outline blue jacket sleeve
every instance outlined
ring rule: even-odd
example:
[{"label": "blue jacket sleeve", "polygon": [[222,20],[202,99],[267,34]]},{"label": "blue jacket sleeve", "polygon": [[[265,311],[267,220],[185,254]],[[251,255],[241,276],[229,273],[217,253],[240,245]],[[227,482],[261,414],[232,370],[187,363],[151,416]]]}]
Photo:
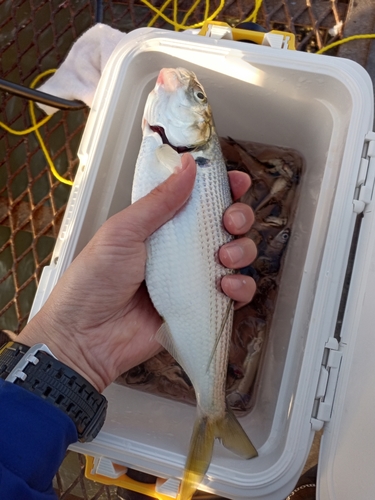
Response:
[{"label": "blue jacket sleeve", "polygon": [[55,500],[56,496],[52,487],[52,480],[64,458],[68,446],[77,440],[77,433],[74,423],[68,416],[48,402],[26,390],[18,386],[0,379],[0,499],[13,500]]}]

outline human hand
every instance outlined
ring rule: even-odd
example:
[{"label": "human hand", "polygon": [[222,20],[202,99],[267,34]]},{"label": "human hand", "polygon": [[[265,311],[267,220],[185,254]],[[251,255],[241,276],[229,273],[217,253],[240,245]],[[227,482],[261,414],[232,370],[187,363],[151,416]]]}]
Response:
[{"label": "human hand", "polygon": [[[193,188],[196,172],[195,160],[187,153],[182,159],[182,167],[148,195],[107,220],[72,263],[59,281],[45,304],[38,313],[26,326],[15,340],[30,346],[40,342],[46,344],[58,359],[81,374],[92,384],[101,391],[122,373],[156,354],[161,347],[154,337],[162,322],[149,297],[145,284],[146,238],[175,215],[187,200]],[[249,238],[238,238],[220,248],[219,257],[225,267],[239,269],[250,264],[256,256],[255,244]],[[253,213],[248,205],[235,203],[226,210],[223,219],[224,225],[231,234],[238,236],[247,233],[253,222]],[[223,291],[240,305],[250,301],[255,291],[255,284],[251,277],[239,275],[227,275],[221,281]],[[251,184],[247,174],[233,171],[229,175],[233,199],[237,199],[245,193]]]}]

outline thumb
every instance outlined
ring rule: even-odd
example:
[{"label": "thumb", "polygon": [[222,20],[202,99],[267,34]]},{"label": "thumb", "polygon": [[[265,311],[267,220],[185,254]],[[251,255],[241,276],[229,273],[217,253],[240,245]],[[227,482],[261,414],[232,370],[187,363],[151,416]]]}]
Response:
[{"label": "thumb", "polygon": [[196,175],[196,164],[194,159],[191,154],[185,153],[181,159],[181,167],[176,170],[169,178],[154,189],[148,194],[127,208],[127,214],[132,222],[132,227],[136,227],[139,238],[143,241],[149,237],[154,232],[166,222],[172,218],[187,201],[193,189]]}]

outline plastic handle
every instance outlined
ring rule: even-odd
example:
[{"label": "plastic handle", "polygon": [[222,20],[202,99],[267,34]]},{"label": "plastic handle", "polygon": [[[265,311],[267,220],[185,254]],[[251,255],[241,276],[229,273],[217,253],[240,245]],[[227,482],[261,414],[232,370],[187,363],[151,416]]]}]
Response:
[{"label": "plastic handle", "polygon": [[207,21],[202,27],[201,31],[199,33],[200,36],[209,36],[210,31],[209,28],[211,26],[215,26],[222,29],[223,35],[230,29],[231,31],[232,39],[238,41],[246,41],[261,45],[264,43],[265,38],[267,38],[267,35],[277,35],[283,37],[283,45],[290,50],[295,50],[295,37],[293,33],[279,31],[277,30],[273,30],[268,33],[257,31],[248,30],[248,29],[233,28],[226,23],[217,21]]},{"label": "plastic handle", "polygon": [[149,484],[136,481],[130,478],[125,474],[124,474],[117,478],[111,478],[98,474],[93,474],[92,471],[94,468],[94,457],[89,456],[85,455],[86,460],[85,473],[85,477],[88,479],[102,484],[116,486],[136,492],[141,493],[150,497],[155,498],[159,500],[172,500],[172,497],[164,495],[156,491],[156,484]]}]

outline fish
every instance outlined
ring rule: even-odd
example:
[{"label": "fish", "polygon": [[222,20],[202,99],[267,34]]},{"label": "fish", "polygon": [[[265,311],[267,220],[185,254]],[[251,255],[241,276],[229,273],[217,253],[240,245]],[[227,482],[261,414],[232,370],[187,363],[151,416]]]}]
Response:
[{"label": "fish", "polygon": [[274,236],[268,239],[267,245],[263,247],[262,254],[258,256],[254,263],[252,264],[252,268],[262,275],[278,274],[280,268],[283,254],[287,246],[291,233],[290,228],[284,228]]},{"label": "fish", "polygon": [[[240,367],[241,376],[231,386],[227,399],[232,408],[245,410],[250,400],[250,391],[253,385],[257,371],[263,343],[265,339],[267,323],[264,319],[259,317],[258,311],[253,308],[251,303],[239,310],[234,319],[233,328],[232,343],[230,353],[230,359],[235,366]],[[243,357],[244,350],[246,355]]]},{"label": "fish", "polygon": [[291,232],[290,228],[285,228],[278,233],[274,238],[269,239],[268,244],[267,250],[265,253],[267,257],[281,256],[281,255],[285,249],[290,237]]},{"label": "fish", "polygon": [[162,68],[154,86],[146,101],[142,123],[143,137],[135,169],[132,193],[132,203],[144,196],[166,179],[181,161],[181,154],[189,150],[197,163],[197,174],[193,190],[188,201],[178,213],[148,238],[145,280],[151,300],[164,322],[156,337],[182,367],[194,387],[197,403],[197,415],[192,434],[179,494],[180,499],[189,500],[203,479],[211,461],[215,437],[220,439],[225,447],[246,459],[257,457],[257,451],[225,401],[225,387],[229,347],[233,317],[233,301],[221,291],[220,282],[224,275],[231,272],[220,264],[218,257],[219,248],[233,239],[223,227],[223,214],[232,201],[226,166],[213,122],[212,113],[205,91],[194,73],[183,68]]}]

